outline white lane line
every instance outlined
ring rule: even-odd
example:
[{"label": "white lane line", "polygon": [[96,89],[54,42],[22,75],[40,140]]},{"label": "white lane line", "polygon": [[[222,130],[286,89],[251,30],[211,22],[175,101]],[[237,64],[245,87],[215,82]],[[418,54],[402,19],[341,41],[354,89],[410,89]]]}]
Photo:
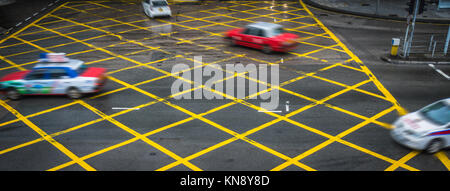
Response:
[{"label": "white lane line", "polygon": [[134,110],[138,110],[141,108],[134,108],[120,107],[112,107],[113,110],[131,110],[129,109]]},{"label": "white lane line", "polygon": [[280,110],[272,111],[268,111],[258,110],[258,112],[270,112],[279,113],[283,111]]},{"label": "white lane line", "polygon": [[437,72],[447,79],[448,80],[450,80],[450,76],[449,76],[439,69],[438,69],[432,64],[427,64]]}]

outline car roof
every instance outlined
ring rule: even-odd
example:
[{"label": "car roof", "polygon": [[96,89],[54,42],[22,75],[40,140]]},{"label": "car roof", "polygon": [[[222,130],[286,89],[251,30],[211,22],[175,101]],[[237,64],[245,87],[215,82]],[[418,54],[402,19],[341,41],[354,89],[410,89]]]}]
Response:
[{"label": "car roof", "polygon": [[251,27],[260,28],[267,29],[271,29],[283,27],[281,25],[272,23],[264,22],[255,22],[257,23],[253,23],[246,26]]},{"label": "car roof", "polygon": [[65,67],[69,68],[73,70],[76,70],[82,66],[84,62],[80,60],[74,59],[69,59],[69,61],[67,62],[40,62],[33,67],[34,69],[39,68],[59,67]]}]

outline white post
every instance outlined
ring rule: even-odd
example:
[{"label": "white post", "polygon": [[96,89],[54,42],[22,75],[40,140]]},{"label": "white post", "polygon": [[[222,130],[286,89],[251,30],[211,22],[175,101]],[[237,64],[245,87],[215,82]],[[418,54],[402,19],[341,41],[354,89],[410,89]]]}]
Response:
[{"label": "white post", "polygon": [[449,40],[450,42],[450,24],[449,27],[446,40],[444,48],[444,55],[446,55],[448,50]]},{"label": "white post", "polygon": [[408,24],[405,35],[404,39],[403,48],[403,57],[406,57],[407,48],[408,44],[408,36],[410,24],[409,22],[410,20],[409,16],[408,18]]}]

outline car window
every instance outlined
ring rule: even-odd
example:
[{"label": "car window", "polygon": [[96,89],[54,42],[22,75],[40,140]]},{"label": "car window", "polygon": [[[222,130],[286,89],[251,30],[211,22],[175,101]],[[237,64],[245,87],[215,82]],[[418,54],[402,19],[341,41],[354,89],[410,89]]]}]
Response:
[{"label": "car window", "polygon": [[260,29],[254,28],[253,28],[248,32],[250,32],[249,35],[258,36],[260,32]]},{"label": "car window", "polygon": [[83,73],[85,72],[83,71],[85,71],[87,67],[83,64],[76,70],[79,76],[80,75]]},{"label": "car window", "polygon": [[420,112],[421,114],[431,121],[440,125],[444,125],[448,123],[450,123],[450,105],[447,105],[444,101],[440,101],[425,108]]},{"label": "car window", "polygon": [[243,33],[244,34],[256,36],[259,35],[259,29],[251,27],[248,28],[247,27]]},{"label": "car window", "polygon": [[150,0],[145,0],[144,2],[148,4],[150,4]]},{"label": "car window", "polygon": [[277,28],[273,30],[273,36],[276,36],[281,34],[285,32],[284,31],[283,28],[279,27],[281,28]]},{"label": "car window", "polygon": [[165,1],[152,1],[153,6],[158,7],[164,6],[168,6],[167,2]]},{"label": "car window", "polygon": [[260,29],[259,28],[256,36],[265,37],[266,37],[265,32],[264,30]]},{"label": "car window", "polygon": [[69,75],[68,75],[66,70],[64,69],[50,69],[49,72],[50,78],[53,79],[63,79],[65,77],[69,77]]},{"label": "car window", "polygon": [[32,71],[26,76],[26,80],[36,80],[45,79],[46,69],[37,69]]},{"label": "car window", "polygon": [[249,34],[250,30],[250,28],[246,28],[242,33],[243,34]]}]

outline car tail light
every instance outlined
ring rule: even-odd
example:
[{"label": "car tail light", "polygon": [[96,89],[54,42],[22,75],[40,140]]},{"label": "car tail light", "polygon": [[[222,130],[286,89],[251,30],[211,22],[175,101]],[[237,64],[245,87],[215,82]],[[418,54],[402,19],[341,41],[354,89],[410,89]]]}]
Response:
[{"label": "car tail light", "polygon": [[97,86],[102,84],[106,77],[106,76],[102,74],[100,77],[95,80],[95,85]]}]

